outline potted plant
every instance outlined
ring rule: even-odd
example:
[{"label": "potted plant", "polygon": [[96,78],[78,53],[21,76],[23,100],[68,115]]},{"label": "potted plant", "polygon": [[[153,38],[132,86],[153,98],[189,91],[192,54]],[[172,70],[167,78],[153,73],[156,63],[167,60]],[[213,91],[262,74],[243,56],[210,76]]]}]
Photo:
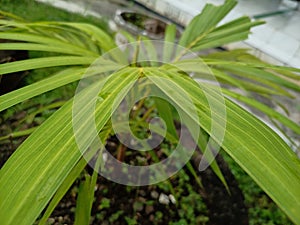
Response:
[{"label": "potted plant", "polygon": [[[244,16],[222,25],[218,24],[238,2],[231,0],[227,0],[223,5],[217,6],[208,4],[199,15],[194,18],[184,31],[178,43],[174,43],[176,32],[175,26],[167,26],[164,42],[147,40],[142,37],[135,42],[118,48],[111,37],[100,29],[90,24],[66,22],[40,22],[32,23],[7,15],[2,16],[0,38],[13,41],[10,43],[0,44],[0,49],[38,51],[51,52],[50,56],[0,64],[0,74],[4,74],[35,69],[61,66],[61,70],[52,76],[4,95],[0,96],[0,107],[2,111],[33,97],[75,81],[79,81],[77,94],[67,102],[31,134],[7,161],[0,171],[0,216],[2,224],[33,224],[46,207],[47,209],[39,223],[43,224],[53,209],[88,162],[94,167],[96,172],[84,181],[79,195],[76,224],[88,224],[97,172],[119,183],[131,185],[146,185],[164,180],[176,172],[190,160],[197,146],[205,153],[199,165],[199,169],[203,169],[210,165],[226,186],[226,183],[214,159],[216,151],[223,149],[238,163],[296,224],[300,224],[300,217],[298,211],[300,207],[300,161],[290,147],[268,126],[235,102],[236,100],[254,107],[299,134],[300,126],[288,118],[256,100],[249,93],[254,92],[262,96],[282,95],[290,97],[289,89],[298,92],[300,88],[297,82],[299,69],[267,64],[252,56],[245,50],[237,50],[213,53],[199,57],[195,52],[246,39],[252,27],[263,23]],[[122,160],[122,154],[126,148],[148,150],[154,149],[164,141],[175,148],[165,154],[161,163],[146,166],[125,164]],[[119,149],[120,155],[115,159],[105,147],[107,139],[116,135],[128,147]],[[241,93],[226,87],[234,87],[245,92]],[[193,141],[185,143],[186,137],[191,137]],[[152,151],[153,163],[157,155]]]}]

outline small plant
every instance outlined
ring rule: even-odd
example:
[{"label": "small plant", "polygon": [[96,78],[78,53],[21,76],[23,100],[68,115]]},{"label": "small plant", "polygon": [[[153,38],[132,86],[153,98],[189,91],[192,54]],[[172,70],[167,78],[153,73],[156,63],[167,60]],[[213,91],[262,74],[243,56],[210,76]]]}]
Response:
[{"label": "small plant", "polygon": [[[8,74],[14,72],[53,67],[62,67],[60,71],[53,75],[0,97],[0,110],[2,111],[29,99],[73,82],[79,81],[77,93],[32,133],[7,161],[0,171],[0,218],[3,225],[15,224],[32,225],[42,213],[39,224],[45,224],[50,214],[63,196],[88,163],[95,169],[92,175],[86,175],[79,186],[75,217],[75,224],[89,224],[94,191],[98,173],[116,182],[129,185],[146,185],[163,181],[181,169],[193,155],[196,147],[202,150],[204,155],[199,166],[201,170],[210,165],[226,186],[226,183],[214,159],[214,154],[220,149],[225,150],[257,183],[278,205],[294,223],[300,224],[300,216],[298,212],[300,205],[300,161],[289,146],[271,129],[256,117],[234,102],[242,102],[261,111],[271,118],[278,121],[300,135],[300,126],[278,112],[254,99],[251,93],[270,98],[274,95],[292,97],[288,90],[299,92],[300,88],[297,84],[299,69],[270,65],[248,54],[246,50],[238,50],[210,53],[199,57],[198,52],[247,38],[251,27],[262,24],[262,21],[252,21],[245,16],[219,26],[218,24],[237,3],[233,0],[227,0],[223,5],[217,6],[208,4],[199,15],[194,18],[183,33],[179,41],[175,45],[176,27],[171,25],[167,27],[164,41],[152,41],[142,37],[127,45],[118,47],[109,35],[94,25],[82,23],[60,22],[28,22],[16,17],[2,12],[0,38],[12,41],[0,44],[0,50],[20,50],[39,51],[52,53],[48,56],[7,63],[0,65],[0,74]],[[109,139],[118,138],[117,147],[110,151],[108,147]],[[135,224],[135,218],[127,218],[128,224]],[[101,207],[108,207],[109,202],[104,201]],[[124,34],[131,40],[130,34]]]}]

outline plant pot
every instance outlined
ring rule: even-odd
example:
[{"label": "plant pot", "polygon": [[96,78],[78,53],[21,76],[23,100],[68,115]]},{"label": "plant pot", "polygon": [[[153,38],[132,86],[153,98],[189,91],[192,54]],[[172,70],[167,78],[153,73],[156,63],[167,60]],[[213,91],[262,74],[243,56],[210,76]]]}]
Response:
[{"label": "plant pot", "polygon": [[[128,10],[117,10],[116,13],[115,18],[115,22],[120,26],[135,35],[143,35],[148,37],[152,39],[163,39],[167,25],[171,23],[155,16],[150,16],[132,11]],[[177,37],[179,37],[182,31],[178,28],[177,29]]]}]

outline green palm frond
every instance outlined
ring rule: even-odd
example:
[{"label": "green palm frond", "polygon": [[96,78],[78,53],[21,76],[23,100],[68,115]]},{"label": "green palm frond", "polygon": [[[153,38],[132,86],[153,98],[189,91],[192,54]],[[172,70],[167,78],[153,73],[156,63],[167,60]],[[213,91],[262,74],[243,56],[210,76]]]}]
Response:
[{"label": "green palm frond", "polygon": [[[138,83],[143,79],[150,83],[181,109],[190,123],[199,127],[235,160],[283,210],[295,224],[300,224],[300,161],[289,146],[270,128],[254,116],[233,101],[239,101],[254,107],[299,134],[300,126],[287,117],[264,105],[251,96],[252,92],[271,99],[274,94],[291,97],[289,90],[300,92],[299,77],[300,69],[270,65],[250,55],[244,50],[236,50],[209,54],[201,58],[185,58],[185,56],[203,49],[217,47],[231,42],[247,39],[251,27],[262,24],[245,16],[219,26],[220,22],[236,4],[236,0],[227,0],[223,5],[217,6],[208,4],[199,15],[194,18],[180,38],[178,48],[174,50],[171,45],[164,45],[158,53],[155,48],[155,44],[143,37],[139,38],[133,52],[119,50],[110,35],[93,25],[81,23],[51,22],[39,22],[29,23],[18,18],[7,14],[0,16],[0,38],[9,42],[0,44],[0,50],[25,50],[51,53],[50,55],[14,62],[0,64],[0,74],[7,74],[20,71],[51,67],[58,67],[62,69],[52,75],[47,73],[44,79],[4,95],[0,96],[0,112],[23,101],[81,79],[103,74],[78,94],[80,101],[85,102],[85,95],[99,84],[105,83],[101,100],[95,107],[95,121],[100,136],[104,140],[109,136],[111,128],[110,121],[116,98],[120,104],[126,93],[132,94],[130,83]],[[70,99],[26,139],[0,170],[0,212],[1,224],[6,225],[22,224],[32,225],[48,204],[50,205],[39,224],[44,224],[51,212],[86,164],[76,142],[73,129],[73,99]],[[167,137],[173,142],[178,139],[174,125],[172,110],[163,102],[156,100],[154,105],[167,125]],[[81,185],[79,203],[85,193],[91,194],[90,184],[96,181],[88,177],[86,182]],[[184,97],[175,91],[179,90],[191,99],[197,114],[190,115]],[[165,38],[166,43],[174,42],[176,33],[175,26],[168,26]],[[225,131],[222,140],[212,132],[212,117],[216,118],[215,126]],[[213,160],[212,167],[221,180],[227,185],[217,165]],[[156,60],[139,62],[136,56],[141,54]],[[203,151],[206,142],[197,142],[198,137],[192,136]],[[77,207],[78,213],[89,214],[85,207]],[[218,110],[212,110],[207,99],[213,101]],[[226,86],[241,89],[245,94],[238,93]],[[83,107],[80,111],[81,115],[85,114],[87,109]],[[83,131],[88,137],[89,131],[82,127]],[[88,141],[84,141],[85,151],[88,147]],[[157,62],[161,57],[166,63]],[[191,74],[200,80],[191,79]],[[86,117],[86,121],[93,118]]]}]

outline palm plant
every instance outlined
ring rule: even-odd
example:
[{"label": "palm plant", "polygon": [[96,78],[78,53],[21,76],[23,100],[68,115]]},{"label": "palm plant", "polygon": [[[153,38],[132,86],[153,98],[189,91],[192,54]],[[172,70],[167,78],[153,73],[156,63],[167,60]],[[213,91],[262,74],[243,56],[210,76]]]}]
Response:
[{"label": "palm plant", "polygon": [[[277,95],[292,97],[288,90],[299,92],[300,88],[297,84],[299,69],[267,64],[252,56],[245,50],[237,50],[220,52],[203,55],[201,60],[193,53],[203,50],[246,39],[252,27],[263,23],[244,16],[222,25],[218,25],[236,4],[236,0],[227,0],[223,5],[217,6],[208,4],[199,15],[194,18],[183,33],[177,45],[171,44],[175,42],[176,28],[172,25],[167,28],[164,45],[160,48],[164,53],[156,52],[154,46],[161,43],[141,38],[124,51],[117,47],[113,39],[101,29],[90,24],[65,22],[27,22],[15,16],[2,12],[0,38],[10,40],[10,43],[0,43],[0,50],[24,50],[50,52],[51,56],[29,59],[0,65],[0,74],[8,74],[13,72],[52,67],[62,67],[60,71],[42,80],[6,94],[0,97],[0,107],[2,111],[33,97],[76,81],[84,80],[76,96],[67,102],[31,134],[7,161],[0,171],[0,212],[1,224],[33,224],[43,210],[47,208],[39,222],[44,225],[46,220],[65,193],[96,152],[100,155],[95,164],[99,167],[106,169],[102,150],[108,137],[116,134],[112,128],[116,124],[122,132],[124,124],[111,121],[115,109],[127,99],[127,94],[133,95],[149,88],[170,101],[183,115],[185,124],[199,148],[203,150],[213,169],[226,185],[210,150],[219,146],[225,151],[238,163],[296,224],[300,224],[300,216],[298,212],[300,207],[300,161],[289,146],[268,126],[235,102],[242,102],[261,111],[271,118],[278,121],[300,135],[300,126],[278,112],[254,99],[250,93],[254,92],[264,97],[271,97]],[[76,211],[76,224],[88,224],[91,206],[93,201],[93,191],[97,176],[97,171],[81,184]],[[177,118],[169,104],[157,98],[147,107],[146,119],[154,112],[162,117],[167,125],[165,138],[172,143],[180,143],[174,122]],[[140,127],[147,128],[146,120],[139,119],[136,113],[131,113],[130,127],[136,133],[140,132]],[[96,126],[100,149],[91,147],[96,139],[90,128]],[[162,135],[161,125],[149,127]],[[145,101],[140,101],[135,107],[140,111]],[[237,91],[227,87],[233,87],[243,90],[244,95]],[[92,115],[95,119],[95,124],[91,123]],[[97,104],[94,97],[89,97],[96,93]],[[215,125],[217,133],[212,132]],[[94,109],[95,114],[88,114]],[[217,134],[220,129],[223,133]]]}]

